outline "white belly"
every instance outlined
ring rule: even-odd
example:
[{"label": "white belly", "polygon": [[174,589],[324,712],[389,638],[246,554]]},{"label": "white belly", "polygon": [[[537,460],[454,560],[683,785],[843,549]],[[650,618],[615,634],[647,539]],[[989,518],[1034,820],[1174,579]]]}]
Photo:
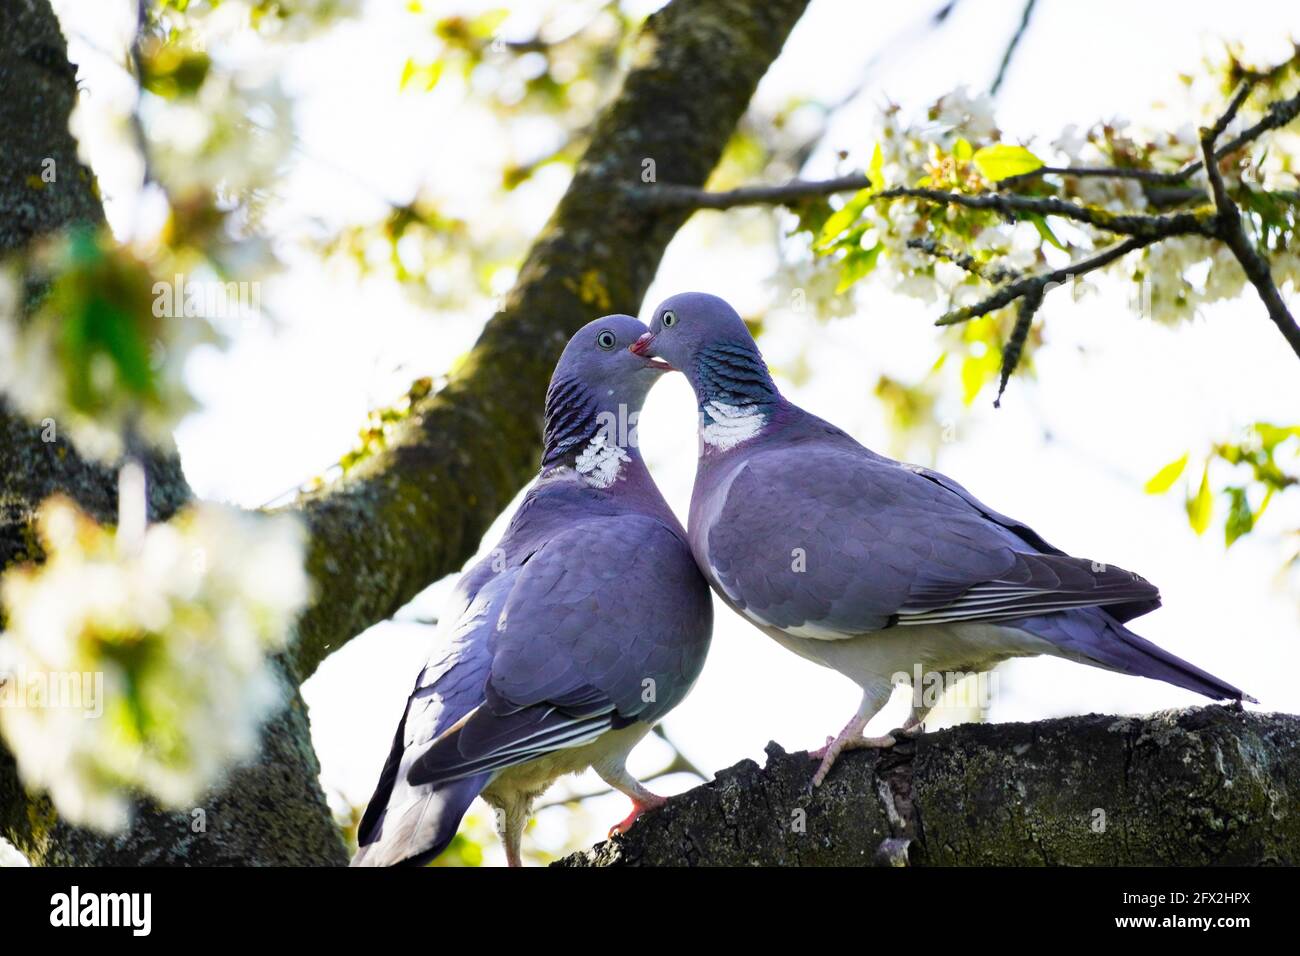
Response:
[{"label": "white belly", "polygon": [[963,622],[957,623],[888,628],[859,636],[830,640],[800,637],[767,626],[763,630],[786,648],[807,659],[840,672],[866,690],[891,688],[900,683],[912,684],[917,673],[982,672],[1007,659],[1055,652],[1057,648],[1049,642],[1021,630],[997,624]]}]

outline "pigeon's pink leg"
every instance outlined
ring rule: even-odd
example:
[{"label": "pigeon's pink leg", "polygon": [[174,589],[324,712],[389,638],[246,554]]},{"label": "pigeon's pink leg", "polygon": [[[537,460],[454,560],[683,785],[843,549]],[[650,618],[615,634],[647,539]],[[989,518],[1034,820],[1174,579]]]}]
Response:
[{"label": "pigeon's pink leg", "polygon": [[667,803],[667,798],[655,794],[647,789],[621,765],[614,767],[596,767],[597,772],[606,783],[628,796],[632,803],[632,810],[628,816],[609,829],[608,837],[627,832],[643,812],[661,807]]},{"label": "pigeon's pink leg", "polygon": [[647,791],[641,799],[633,798],[633,807],[628,816],[618,823],[611,827],[608,836],[627,832],[643,812],[659,808],[667,803],[667,799]]},{"label": "pigeon's pink leg", "polygon": [[870,719],[883,707],[889,696],[888,691],[882,694],[864,689],[864,696],[857,712],[836,737],[828,738],[825,746],[809,753],[811,758],[820,760],[820,764],[812,780],[812,787],[820,787],[841,752],[867,748],[888,748],[896,743],[895,737],[889,734],[879,737],[863,737],[862,733]]}]

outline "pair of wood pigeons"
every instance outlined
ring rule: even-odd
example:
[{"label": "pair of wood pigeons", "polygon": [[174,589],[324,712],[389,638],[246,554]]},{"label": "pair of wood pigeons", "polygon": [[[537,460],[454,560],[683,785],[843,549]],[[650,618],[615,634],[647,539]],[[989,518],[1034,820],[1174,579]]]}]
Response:
[{"label": "pair of wood pigeons", "polygon": [[[703,667],[712,629],[711,587],[724,602],[792,652],[850,677],[863,691],[860,706],[843,730],[814,755],[818,785],[844,749],[891,746],[897,733],[916,733],[927,714],[915,706],[903,730],[877,738],[863,736],[867,723],[888,701],[898,676],[982,671],[1007,658],[1043,654],[1168,682],[1215,699],[1248,699],[1242,691],[1137,636],[1123,623],[1159,606],[1158,589],[1131,571],[1065,555],[1027,526],[990,508],[945,475],[878,456],[835,426],[797,407],[780,395],[744,322],[725,301],[704,293],[671,296],[656,310],[649,328],[627,314],[606,316],[583,327],[565,347],[546,396],[544,450],[540,473],[492,555],[475,565],[460,580],[437,647],[419,675],[358,834],[360,865],[421,864],[443,852],[476,795],[495,807],[508,861],[519,865],[521,836],[533,801],[560,775],[590,768],[633,801],[632,814],[614,829],[624,830],[645,810],[663,804],[624,768],[628,752],[686,695]],[[700,450],[687,530],[683,530],[651,478],[629,426],[659,375],[674,369],[686,374],[698,398]]]}]

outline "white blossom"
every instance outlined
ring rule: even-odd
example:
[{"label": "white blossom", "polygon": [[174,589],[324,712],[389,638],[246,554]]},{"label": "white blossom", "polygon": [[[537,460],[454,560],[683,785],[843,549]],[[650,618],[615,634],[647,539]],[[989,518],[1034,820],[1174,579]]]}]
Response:
[{"label": "white blossom", "polygon": [[[110,830],[126,825],[132,793],[139,792],[170,808],[191,807],[230,765],[255,753],[260,723],[283,701],[283,690],[265,656],[286,646],[295,619],[309,599],[309,581],[303,569],[304,533],[295,518],[254,516],[216,504],[195,504],[169,522],[150,526],[138,546],[129,548],[61,497],[45,503],[38,524],[46,556],[43,565],[12,568],[0,581],[8,629],[0,638],[0,667],[8,678],[0,695],[0,728],[27,787],[48,792],[60,814],[71,822]],[[84,674],[90,693],[76,701],[39,695],[32,688],[65,687]]]}]

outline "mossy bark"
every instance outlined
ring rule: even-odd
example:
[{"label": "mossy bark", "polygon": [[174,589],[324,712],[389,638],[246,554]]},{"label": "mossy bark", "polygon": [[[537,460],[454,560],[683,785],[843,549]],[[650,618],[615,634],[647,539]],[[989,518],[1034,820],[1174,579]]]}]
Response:
[{"label": "mossy bark", "polygon": [[815,765],[805,753],[789,754],[769,743],[765,768],[746,760],[643,817],[628,833],[558,862],[560,866],[1171,865],[1300,865],[1300,716],[1244,712],[1236,707],[1210,706],[1137,717],[1090,715],[1026,723],[965,725],[902,742],[888,751],[858,751],[843,755],[821,788],[810,794],[808,784]]},{"label": "mossy bark", "polygon": [[[760,79],[807,4],[807,0],[676,0],[651,17],[641,38],[639,58],[618,95],[603,112],[569,189],[534,246],[502,311],[491,318],[466,363],[445,389],[420,401],[384,451],[358,464],[344,479],[289,506],[304,516],[312,533],[309,568],[321,597],[300,623],[298,642],[281,669],[290,686],[306,678],[331,651],[402,606],[424,588],[464,564],[488,526],[535,471],[540,450],[543,397],[551,370],[570,333],[601,313],[636,312],[667,244],[689,212],[649,212],[630,203],[628,187],[654,189],[642,177],[649,159],[662,180],[701,186],[723,150]],[[143,807],[130,832],[110,840],[57,821],[47,800],[25,794],[9,755],[0,748],[0,831],[37,863],[339,863],[343,848],[320,791],[304,708],[294,689],[288,709],[265,727],[259,761],[233,773],[227,786],[204,802],[207,833],[194,833],[192,813],[165,814]],[[90,172],[79,165],[66,122],[75,98],[75,74],[48,0],[0,0],[0,235],[0,253],[59,226],[102,219]],[[70,494],[100,520],[112,520],[117,483],[113,472],[85,463],[65,443],[43,444],[39,429],[18,421],[0,405],[0,562],[35,557],[31,521],[40,502],[52,489]],[[174,456],[150,462],[153,518],[164,519],[191,495]],[[34,189],[27,179],[52,155],[59,171],[58,188]]]},{"label": "mossy bark", "polygon": [[[24,790],[12,756],[0,742],[0,832],[34,863],[55,865],[158,864],[342,864],[347,854],[318,782],[319,768],[296,675],[287,662],[276,662],[284,678],[287,707],[263,727],[258,760],[232,771],[226,784],[207,796],[197,808],[167,813],[141,801],[128,831],[110,836],[61,822],[47,799]],[[16,250],[32,239],[66,225],[103,221],[90,172],[78,163],[67,120],[76,98],[75,67],[68,63],[65,42],[47,0],[0,0],[0,179],[0,253]],[[41,558],[32,525],[41,502],[55,491],[69,496],[97,520],[111,524],[116,516],[117,472],[81,458],[54,422],[54,441],[44,441],[46,430],[11,413],[0,399],[0,570],[15,562]],[[192,496],[175,454],[155,454],[146,459],[150,520],[165,520]],[[55,160],[56,180],[36,189],[27,178],[38,175],[47,156]]]}]

